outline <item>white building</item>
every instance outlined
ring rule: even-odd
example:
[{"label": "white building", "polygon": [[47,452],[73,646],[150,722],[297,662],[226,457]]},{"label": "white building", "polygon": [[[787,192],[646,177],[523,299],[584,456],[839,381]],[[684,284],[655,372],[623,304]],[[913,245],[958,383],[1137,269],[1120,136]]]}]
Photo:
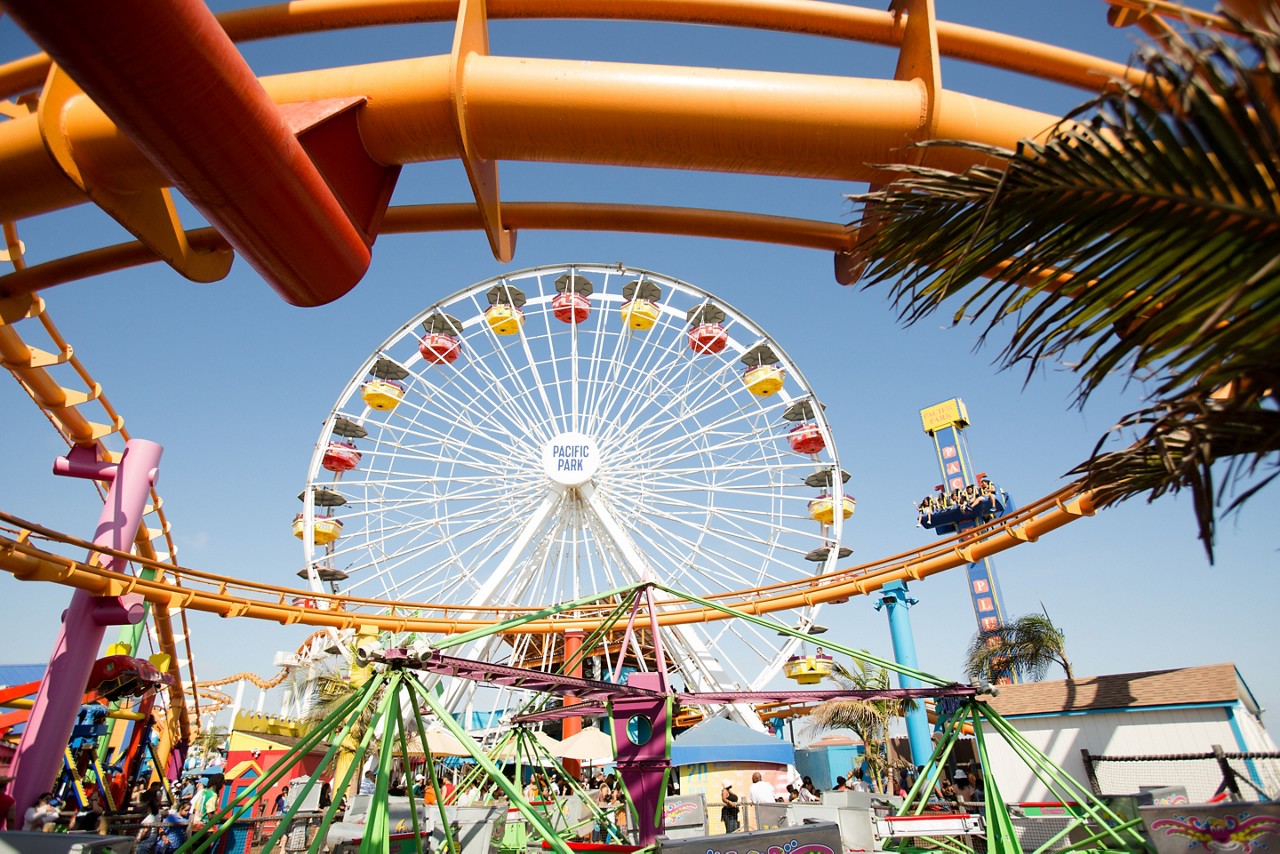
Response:
[{"label": "white building", "polygon": [[[999,687],[998,695],[989,699],[990,705],[1033,745],[1088,789],[1089,779],[1082,750],[1096,757],[1144,757],[1181,755],[1181,759],[1108,760],[1092,762],[1098,792],[1108,794],[1133,793],[1149,787],[1184,786],[1191,802],[1204,801],[1216,793],[1223,779],[1218,760],[1209,756],[1218,745],[1224,753],[1278,753],[1260,718],[1260,709],[1233,663],[1204,666]],[[1057,800],[989,726],[983,726],[991,767],[1001,794],[1010,802]],[[1246,799],[1260,799],[1259,788],[1271,797],[1280,796],[1280,758],[1229,758]]]}]

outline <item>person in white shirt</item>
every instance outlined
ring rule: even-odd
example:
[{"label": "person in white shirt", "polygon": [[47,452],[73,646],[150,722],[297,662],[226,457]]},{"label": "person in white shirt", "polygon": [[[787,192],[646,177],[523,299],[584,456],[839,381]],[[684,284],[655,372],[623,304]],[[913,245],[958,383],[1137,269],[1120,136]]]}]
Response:
[{"label": "person in white shirt", "polygon": [[51,825],[59,820],[60,814],[58,807],[61,802],[50,793],[46,792],[40,795],[36,803],[25,811],[23,829],[30,831],[39,831],[46,830],[46,825]]},{"label": "person in white shirt", "polygon": [[777,802],[777,796],[772,785],[763,781],[763,774],[757,771],[752,774],[752,784],[749,789],[748,796],[748,801],[753,804],[773,804]]},{"label": "person in white shirt", "polygon": [[869,792],[870,788],[864,780],[864,771],[860,765],[853,773],[853,779],[849,784],[850,791]]}]

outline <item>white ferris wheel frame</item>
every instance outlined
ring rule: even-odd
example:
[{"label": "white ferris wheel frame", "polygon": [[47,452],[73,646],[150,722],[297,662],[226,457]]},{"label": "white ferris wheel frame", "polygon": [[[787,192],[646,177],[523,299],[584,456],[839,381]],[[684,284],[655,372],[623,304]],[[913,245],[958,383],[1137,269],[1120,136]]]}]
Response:
[{"label": "white ferris wheel frame", "polygon": [[[818,398],[782,347],[740,311],[693,285],[652,271],[618,265],[566,264],[520,270],[477,283],[433,304],[396,330],[361,364],[332,407],[312,453],[303,501],[303,546],[311,588],[383,599],[467,606],[553,604],[645,580],[657,580],[699,595],[754,589],[777,581],[820,575],[836,567],[843,530],[841,470],[836,446]],[[761,690],[799,643],[725,623],[663,630],[674,665],[692,690]],[[582,483],[559,484],[542,464],[549,442],[581,435],[596,443],[600,469]],[[461,321],[461,354],[454,364],[432,364],[416,351],[424,320],[440,313]],[[770,398],[755,398],[741,384],[739,358],[761,344],[769,348],[786,374],[782,388]],[[723,310],[728,343],[719,355],[691,353],[687,344],[688,310],[710,304]],[[375,411],[361,400],[361,390],[379,361],[388,359],[406,371],[404,400],[390,412]],[[331,474],[320,465],[340,416],[368,430],[355,472]],[[572,273],[592,283],[591,314],[583,323],[564,323],[551,315],[556,279]],[[659,286],[658,321],[649,331],[627,329],[620,316],[624,285],[640,280]],[[516,335],[498,337],[485,320],[486,294],[495,287],[525,292],[524,324]],[[818,455],[800,455],[787,446],[784,408],[807,399],[826,448]],[[315,520],[329,512],[313,500],[319,487],[338,491],[352,503],[335,514],[349,522],[337,544],[316,545]],[[821,491],[803,485],[805,473],[825,472],[837,507],[831,525],[811,521],[806,503]],[[473,644],[464,654],[482,658],[518,653],[510,643],[492,638]],[[445,695],[452,708],[473,705],[477,686],[457,681]],[[351,570],[351,584],[328,586],[318,577],[320,566]],[[812,626],[818,607],[791,614],[792,625]],[[805,551],[826,545],[825,560],[804,560]],[[731,655],[755,656],[748,664],[727,661]],[[758,726],[758,717],[740,709],[738,716]],[[414,576],[405,568],[434,561]]]}]

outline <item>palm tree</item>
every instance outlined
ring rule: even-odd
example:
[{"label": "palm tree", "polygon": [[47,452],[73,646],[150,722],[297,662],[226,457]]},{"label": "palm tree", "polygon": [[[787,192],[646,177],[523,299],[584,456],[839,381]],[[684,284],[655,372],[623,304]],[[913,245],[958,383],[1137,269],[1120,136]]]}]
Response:
[{"label": "palm tree", "polygon": [[1013,672],[1021,673],[1033,681],[1041,680],[1051,663],[1062,666],[1068,681],[1075,678],[1066,654],[1064,633],[1044,614],[1027,614],[996,629],[976,633],[972,639],[966,654],[965,673],[971,679],[985,679],[993,684],[999,682],[1004,675]]},{"label": "palm tree", "polygon": [[206,755],[211,750],[221,750],[226,744],[229,737],[228,729],[224,726],[216,725],[200,731],[192,745],[199,746]]},{"label": "palm tree", "polygon": [[[355,694],[363,690],[370,677],[369,670],[360,668],[356,661],[357,641],[340,644],[337,652],[344,660],[335,673],[319,676],[317,698],[307,709],[302,722],[305,728],[311,729],[319,725],[333,714]],[[372,700],[359,708],[354,717],[348,716],[347,721],[351,723],[351,729],[341,744],[335,758],[333,778],[336,786],[346,773],[368,731],[374,724],[381,698],[385,695],[386,685],[378,688]],[[355,796],[362,778],[357,773],[352,779],[349,792],[333,792],[335,803],[345,795]]]},{"label": "palm tree", "polygon": [[[846,729],[855,733],[863,744],[869,775],[868,784],[876,791],[889,791],[892,768],[887,749],[889,727],[895,719],[905,714],[908,704],[901,700],[875,700],[843,699],[826,701],[814,707],[808,717],[808,727],[815,732],[837,729]],[[853,671],[836,662],[830,677],[846,690],[887,690],[890,686],[888,671],[884,668],[855,659]]]},{"label": "palm tree", "polygon": [[947,141],[979,150],[986,162],[959,175],[919,166],[890,166],[901,177],[874,192],[852,197],[861,207],[859,244],[849,269],[864,267],[869,285],[892,281],[892,298],[903,322],[911,324],[950,304],[954,317],[984,325],[982,341],[1006,323],[1012,331],[998,359],[1005,368],[1022,363],[1029,373],[1062,363],[1078,375],[1077,406],[1112,375],[1148,385],[1145,407],[1122,418],[1115,429],[1133,437],[1129,448],[1103,451],[1106,435],[1074,470],[1099,505],[1189,490],[1201,538],[1211,563],[1217,510],[1234,511],[1280,473],[1280,414],[1273,394],[1280,384],[1280,113],[1280,12],[1259,10],[1257,23],[1222,21],[1232,35],[1168,28],[1167,37],[1138,54],[1147,76],[1141,86],[1114,81],[1101,96],[1071,113],[1043,142],[1023,141],[1016,152]]}]

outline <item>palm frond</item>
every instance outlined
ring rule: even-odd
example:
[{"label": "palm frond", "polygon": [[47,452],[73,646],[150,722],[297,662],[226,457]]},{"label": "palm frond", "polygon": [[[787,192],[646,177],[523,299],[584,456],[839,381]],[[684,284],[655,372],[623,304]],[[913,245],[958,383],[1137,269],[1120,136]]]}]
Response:
[{"label": "palm frond", "polygon": [[1065,635],[1045,614],[1026,614],[990,630],[980,631],[973,636],[966,651],[965,673],[972,679],[983,678],[995,684],[1005,674],[1018,673],[1034,681],[1042,680],[1050,665],[1059,664],[1069,679],[1074,677],[1065,649]]},{"label": "palm frond", "polygon": [[[1005,168],[975,167],[960,175],[909,166],[890,167],[900,178],[877,192],[852,197],[862,208],[867,234],[857,249],[867,260],[868,286],[890,281],[892,302],[908,325],[953,304],[952,322],[973,317],[984,341],[998,330],[1011,330],[998,359],[1005,368],[1023,364],[1029,377],[1044,364],[1071,363],[1079,376],[1078,405],[1115,374],[1152,382],[1151,407],[1121,421],[1149,431],[1134,448],[1104,456],[1099,450],[1077,469],[1111,501],[1187,487],[1194,492],[1198,521],[1212,561],[1214,509],[1224,493],[1213,490],[1206,466],[1235,453],[1249,458],[1228,468],[1224,484],[1237,482],[1280,449],[1275,433],[1261,428],[1280,367],[1280,133],[1280,43],[1274,23],[1270,30],[1241,25],[1247,37],[1235,43],[1213,33],[1195,32],[1140,53],[1147,81],[1139,87],[1118,84],[1070,115],[1045,142],[1024,141],[1016,151],[982,148],[983,153],[1006,159]],[[1212,412],[1212,425],[1197,426],[1189,401],[1207,401],[1226,386],[1251,390],[1246,401]],[[1183,430],[1210,441],[1209,449],[1171,451]]]}]

